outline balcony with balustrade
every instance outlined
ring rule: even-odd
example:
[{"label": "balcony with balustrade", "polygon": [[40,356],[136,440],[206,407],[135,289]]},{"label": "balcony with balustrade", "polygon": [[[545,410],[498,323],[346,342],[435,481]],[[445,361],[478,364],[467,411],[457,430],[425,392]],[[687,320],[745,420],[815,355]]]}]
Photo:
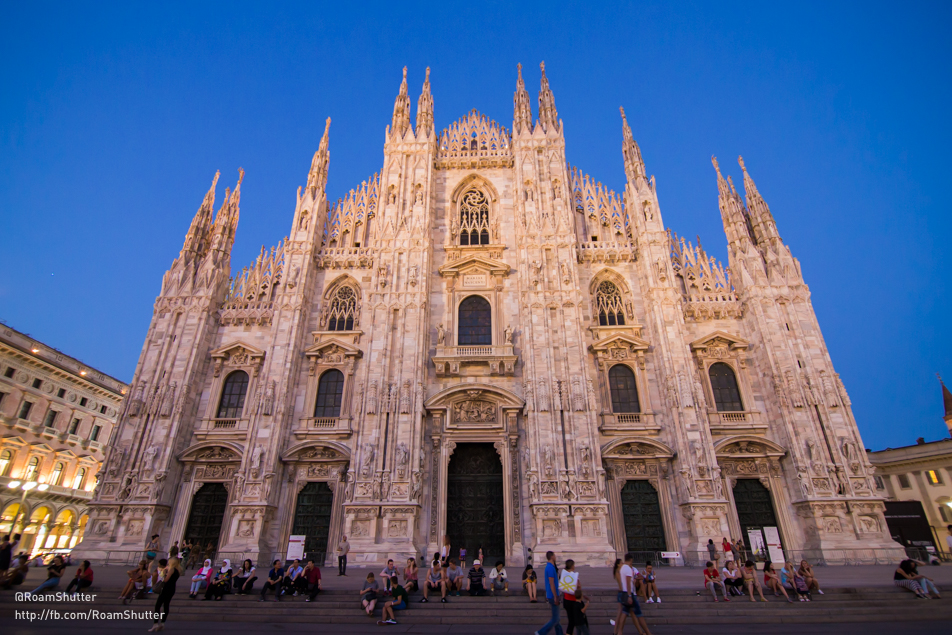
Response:
[{"label": "balcony with balustrade", "polygon": [[514,353],[512,344],[498,345],[454,346],[437,346],[436,351],[432,358],[438,376],[456,376],[468,374],[465,368],[476,366],[488,366],[490,375],[512,376],[518,357]]},{"label": "balcony with balustrade", "polygon": [[249,426],[249,420],[238,418],[207,418],[201,420],[199,427],[195,432],[195,437],[200,441],[216,438],[229,438],[239,436],[243,438],[247,433]]},{"label": "balcony with balustrade", "polygon": [[293,433],[297,439],[301,440],[313,438],[333,438],[337,437],[341,438],[346,437],[352,434],[353,430],[351,426],[352,419],[349,417],[306,417],[298,419]]},{"label": "balcony with balustrade", "polygon": [[609,412],[600,414],[599,430],[605,435],[620,435],[637,433],[647,435],[656,435],[660,433],[661,427],[655,422],[655,413],[614,413]]},{"label": "balcony with balustrade", "polygon": [[757,434],[766,432],[767,424],[760,411],[725,411],[707,410],[708,418],[712,434],[719,435],[729,435],[747,433]]}]

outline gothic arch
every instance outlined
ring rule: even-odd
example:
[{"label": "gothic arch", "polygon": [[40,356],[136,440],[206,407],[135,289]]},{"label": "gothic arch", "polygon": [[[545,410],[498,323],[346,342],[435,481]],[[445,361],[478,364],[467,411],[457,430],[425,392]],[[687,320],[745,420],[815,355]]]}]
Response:
[{"label": "gothic arch", "polygon": [[589,286],[589,293],[592,297],[596,294],[599,284],[604,281],[608,281],[614,283],[626,300],[630,299],[632,292],[630,286],[623,276],[615,270],[608,268],[604,268],[599,271],[593,276]]},{"label": "gothic arch", "polygon": [[322,298],[326,301],[330,300],[339,288],[345,285],[353,287],[360,302],[362,296],[360,284],[352,275],[346,273],[339,276],[326,285]]},{"label": "gothic arch", "polygon": [[493,216],[499,203],[500,197],[498,191],[490,181],[481,175],[476,173],[472,173],[461,180],[454,189],[451,196],[452,205],[452,209],[454,213],[458,210],[458,205],[463,194],[471,189],[477,189],[483,191],[489,199],[490,205],[490,215]]},{"label": "gothic arch", "polygon": [[486,384],[474,383],[462,383],[447,388],[437,393],[425,401],[424,406],[429,409],[443,408],[448,406],[455,398],[466,394],[470,391],[480,391],[487,397],[495,398],[503,407],[521,408],[525,405],[523,400],[515,394],[503,388]]}]

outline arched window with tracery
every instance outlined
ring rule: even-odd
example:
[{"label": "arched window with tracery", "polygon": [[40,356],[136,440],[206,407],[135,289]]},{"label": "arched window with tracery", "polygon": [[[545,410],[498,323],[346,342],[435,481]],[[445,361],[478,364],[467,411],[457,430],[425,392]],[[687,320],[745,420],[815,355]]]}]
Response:
[{"label": "arched window with tracery", "polygon": [[460,202],[460,223],[459,232],[461,245],[485,245],[490,243],[489,201],[484,193],[475,189],[464,192]]},{"label": "arched window with tracery", "polygon": [[490,303],[484,298],[479,296],[469,296],[461,302],[459,309],[458,332],[458,346],[469,346],[492,345],[492,323]]},{"label": "arched window with tracery", "polygon": [[711,365],[709,369],[709,376],[717,412],[729,411],[744,411],[735,372],[727,363],[718,362]]},{"label": "arched window with tracery", "polygon": [[327,331],[351,331],[359,324],[359,315],[358,296],[356,291],[352,286],[343,285],[337,289],[332,298],[328,310]]},{"label": "arched window with tracery", "polygon": [[641,411],[634,374],[628,366],[619,364],[612,367],[609,371],[609,381],[613,413],[637,413]]},{"label": "arched window with tracery", "polygon": [[595,306],[595,313],[597,316],[599,326],[606,326],[625,325],[625,320],[624,309],[622,296],[617,286],[613,283],[609,281],[603,281],[598,286],[596,291]]},{"label": "arched window with tracery", "polygon": [[344,384],[344,374],[340,371],[335,369],[331,369],[322,374],[319,382],[314,413],[314,418],[339,418],[341,407]]},{"label": "arched window with tracery", "polygon": [[225,380],[217,412],[217,418],[222,419],[235,419],[240,418],[242,414],[249,381],[248,373],[238,370],[228,375]]}]

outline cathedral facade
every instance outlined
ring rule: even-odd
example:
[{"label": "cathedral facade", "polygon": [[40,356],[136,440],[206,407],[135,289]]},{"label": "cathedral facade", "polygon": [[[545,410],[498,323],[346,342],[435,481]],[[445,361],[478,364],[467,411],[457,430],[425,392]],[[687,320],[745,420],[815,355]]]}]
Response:
[{"label": "cathedral facade", "polygon": [[305,553],[331,563],[340,536],[349,536],[352,561],[375,563],[437,552],[445,541],[517,565],[550,551],[598,566],[629,550],[650,556],[676,550],[687,563],[706,556],[707,540],[742,536],[754,550],[772,537],[790,556],[892,558],[903,551],[890,537],[846,392],[831,362],[797,261],[782,241],[773,217],[741,161],[746,203],[714,160],[719,206],[729,245],[729,269],[665,229],[654,184],[622,110],[624,193],[613,192],[568,163],[562,126],[543,66],[536,119],[519,68],[512,131],[473,111],[439,133],[435,128],[428,70],[413,125],[405,72],[386,133],[382,169],[334,204],[327,200],[330,118],[293,212],[287,238],[232,275],[229,255],[238,223],[241,175],[215,215],[217,174],[186,235],[182,249],[163,279],[151,323],[78,553],[94,557],[117,551],[140,551],[149,534],[210,544],[218,553],[264,560],[286,556],[291,536],[304,536]]}]

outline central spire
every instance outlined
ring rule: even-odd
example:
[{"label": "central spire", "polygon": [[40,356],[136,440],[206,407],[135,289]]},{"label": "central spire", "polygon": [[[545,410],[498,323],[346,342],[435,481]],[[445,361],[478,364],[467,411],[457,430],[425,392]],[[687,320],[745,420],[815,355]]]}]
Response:
[{"label": "central spire", "polygon": [[546,132],[551,128],[558,131],[558,114],[555,105],[554,95],[550,89],[545,71],[545,66],[544,61],[540,63],[541,75],[541,87],[539,95],[539,121]]},{"label": "central spire", "polygon": [[417,133],[427,136],[433,127],[433,99],[430,88],[430,83],[429,78],[431,69],[427,66],[422,92],[418,101],[418,105],[416,123]]},{"label": "central spire", "polygon": [[640,148],[634,139],[625,114],[624,108],[620,106],[620,111],[623,122],[623,155],[626,167],[630,169],[635,176],[645,177],[646,173],[645,167],[641,153]]},{"label": "central spire", "polygon": [[405,135],[410,126],[410,100],[408,96],[407,75],[407,67],[403,67],[403,76],[400,91],[395,101],[391,130],[401,138]]},{"label": "central spire", "polygon": [[307,185],[308,189],[315,188],[323,189],[326,185],[328,173],[329,159],[329,129],[331,121],[331,117],[327,117],[325,125],[325,129],[318,149],[313,157]]},{"label": "central spire", "polygon": [[518,134],[523,130],[531,131],[532,127],[532,116],[529,98],[522,75],[522,68],[521,63],[517,65],[517,89],[514,95],[514,132]]}]

